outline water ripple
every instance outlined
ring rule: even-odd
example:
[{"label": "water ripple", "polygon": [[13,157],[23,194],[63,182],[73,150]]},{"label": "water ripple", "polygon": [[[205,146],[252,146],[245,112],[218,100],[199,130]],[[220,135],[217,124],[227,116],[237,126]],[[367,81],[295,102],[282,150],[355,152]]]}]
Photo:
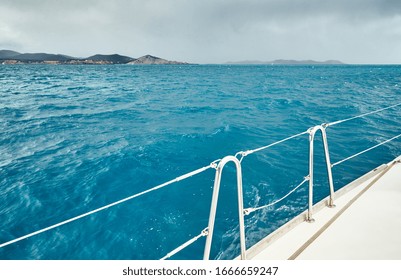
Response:
[{"label": "water ripple", "polygon": [[[159,66],[89,66],[1,65],[0,70],[0,218],[2,222],[0,242],[4,242],[123,198],[208,164],[215,159],[244,150],[257,148],[303,131],[314,125],[349,117],[401,102],[401,66],[249,66],[217,65]],[[0,249],[0,259],[157,259],[200,232],[207,224],[214,174],[209,171],[137,200],[132,201],[7,247]],[[308,136],[303,136],[265,151],[250,155],[243,160],[244,200],[247,207],[265,204],[281,197],[298,184],[307,173]],[[329,142],[332,160],[336,161],[399,134],[400,109],[395,108],[376,115],[328,128]],[[232,258],[239,254],[234,167],[228,165],[223,178],[212,257],[221,259]],[[247,242],[249,246],[305,209],[307,192],[302,188],[272,209],[265,209],[246,218]],[[336,188],[400,154],[400,139],[336,167],[333,171]],[[328,191],[320,140],[318,135],[316,162],[316,200],[326,196]],[[180,259],[201,259],[203,242],[198,242],[176,256]]]}]

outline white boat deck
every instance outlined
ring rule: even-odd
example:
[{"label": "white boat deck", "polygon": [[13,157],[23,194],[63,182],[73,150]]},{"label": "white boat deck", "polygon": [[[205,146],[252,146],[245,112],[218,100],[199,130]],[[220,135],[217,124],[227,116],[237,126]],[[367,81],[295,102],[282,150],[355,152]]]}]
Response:
[{"label": "white boat deck", "polygon": [[343,188],[335,193],[335,208],[326,207],[326,200],[314,205],[313,216],[315,222],[311,223],[305,222],[306,212],[286,224],[252,247],[247,252],[247,258],[256,260],[265,259],[302,259],[325,260],[358,260],[401,259],[401,156],[388,164],[379,167]]}]

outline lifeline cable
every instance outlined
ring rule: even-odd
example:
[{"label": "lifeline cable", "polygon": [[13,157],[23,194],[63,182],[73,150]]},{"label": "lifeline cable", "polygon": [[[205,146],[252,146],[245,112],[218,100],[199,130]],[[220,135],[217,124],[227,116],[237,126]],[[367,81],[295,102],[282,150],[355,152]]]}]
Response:
[{"label": "lifeline cable", "polygon": [[206,166],[185,174],[174,179],[141,192],[125,198],[117,201],[96,209],[74,217],[53,225],[37,231],[31,233],[12,240],[4,243],[0,244],[0,248],[4,247],[17,242],[39,234],[55,228],[69,223],[85,217],[101,211],[117,205],[127,201],[138,197],[150,192],[160,189],[169,185],[176,182],[180,181],[198,174],[210,168],[214,168],[215,162],[213,162],[208,166]]},{"label": "lifeline cable", "polygon": [[[141,192],[117,201],[96,209],[74,217],[48,227],[28,234],[4,243],[0,244],[0,248],[4,247],[17,242],[39,234],[55,228],[69,223],[93,214],[117,205],[145,194],[162,188],[171,184],[191,177],[211,168],[216,168],[217,163],[220,159],[214,161],[209,165],[185,174],[174,179]],[[238,152],[236,155],[241,155],[242,158],[248,155],[271,147],[302,135],[307,134],[309,130],[296,134],[262,147],[256,149]],[[327,127],[370,115],[376,113],[392,108],[396,107],[401,105],[400,103],[394,105],[345,119],[326,124]],[[365,150],[347,158],[332,164],[332,167],[359,155],[391,141],[401,136],[401,134],[394,137]],[[305,177],[304,181],[284,197],[280,199],[280,201],[289,195],[308,180],[308,177]],[[260,206],[263,208],[270,206],[270,205]],[[250,208],[246,210],[252,209]]]}]

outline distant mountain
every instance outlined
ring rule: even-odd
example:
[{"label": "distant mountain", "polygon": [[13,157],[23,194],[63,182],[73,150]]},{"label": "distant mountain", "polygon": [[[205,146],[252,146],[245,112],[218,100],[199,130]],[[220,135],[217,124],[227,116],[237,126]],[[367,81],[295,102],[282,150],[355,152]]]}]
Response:
[{"label": "distant mountain", "polygon": [[343,62],[336,60],[319,61],[311,60],[291,60],[277,59],[279,60],[270,61],[266,62],[254,60],[245,61],[231,62],[227,62],[227,64],[256,64],[277,65],[302,65],[321,64],[329,64],[333,65],[338,64],[344,64]]},{"label": "distant mountain", "polygon": [[23,53],[25,54],[21,54],[11,57],[11,59],[22,61],[67,61],[75,58],[69,56],[58,54],[37,53]]},{"label": "distant mountain", "polygon": [[135,60],[136,59],[127,56],[123,56],[118,54],[106,55],[97,54],[95,55],[87,58],[84,60],[103,61],[107,61],[111,62],[115,64],[125,64],[131,61]]},{"label": "distant mountain", "polygon": [[10,50],[0,50],[0,59],[8,59],[18,55],[20,55],[20,53]]},{"label": "distant mountain", "polygon": [[336,60],[319,61],[311,60],[288,60],[278,59],[280,60],[275,60],[270,62],[269,64],[305,64],[303,65],[312,64],[344,64],[343,62]]},{"label": "distant mountain", "polygon": [[60,54],[34,53],[23,53],[23,54],[10,50],[0,50],[0,64],[24,64],[28,63],[53,64],[185,64],[187,63],[166,60],[161,58],[150,55],[146,55],[141,57],[137,59],[130,57],[117,54],[113,54],[109,55],[98,54],[84,58],[78,58]]},{"label": "distant mountain", "polygon": [[157,64],[161,65],[162,64],[187,64],[182,62],[172,61],[166,60],[161,58],[149,55],[145,55],[128,63],[129,64]]}]

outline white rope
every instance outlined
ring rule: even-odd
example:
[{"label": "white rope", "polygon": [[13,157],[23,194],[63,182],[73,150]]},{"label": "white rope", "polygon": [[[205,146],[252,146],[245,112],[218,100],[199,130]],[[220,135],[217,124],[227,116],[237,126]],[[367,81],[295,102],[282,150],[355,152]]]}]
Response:
[{"label": "white rope", "polygon": [[184,249],[195,242],[200,238],[208,235],[208,228],[205,228],[200,234],[191,239],[184,243],[183,244],[172,251],[170,252],[162,258],[159,260],[165,260],[171,257],[177,253]]},{"label": "white rope", "polygon": [[236,156],[239,155],[240,155],[243,157],[247,156],[248,155],[271,147],[289,140],[300,136],[308,133],[308,131],[304,131],[304,132],[299,133],[283,139],[270,144],[253,150],[242,151],[237,153]]},{"label": "white rope", "polygon": [[198,174],[210,168],[215,168],[216,160],[208,166],[203,167],[193,171],[185,174],[174,179],[154,187],[133,195],[112,203],[80,215],[72,218],[53,225],[37,231],[31,233],[12,240],[4,243],[0,244],[0,248],[4,247],[17,242],[39,234],[61,226],[77,220],[93,214],[109,208],[138,197],[153,191],[160,189],[169,185],[176,182],[180,181]]},{"label": "white rope", "polygon": [[287,194],[281,198],[269,204],[262,206],[254,208],[250,208],[244,209],[244,214],[247,215],[248,215],[253,212],[269,207],[274,205],[280,202],[286,198],[294,192],[299,188],[306,182],[310,179],[309,175],[305,177],[304,176],[304,180]]},{"label": "white rope", "polygon": [[366,113],[356,116],[333,122],[327,124],[327,126],[331,126],[339,124],[345,122],[355,119],[360,118],[373,114],[386,110],[392,108],[396,107],[401,105],[401,103],[400,103],[380,109],[370,112]]},{"label": "white rope", "polygon": [[401,137],[401,134],[398,135],[393,137],[378,144],[362,151],[346,158],[337,162],[333,164],[332,163],[332,168],[333,167],[344,162],[349,160],[364,153],[376,148],[393,140],[397,138]]},{"label": "white rope", "polygon": [[[50,230],[85,217],[109,208],[138,197],[150,192],[160,189],[171,184],[188,178],[205,171],[210,168],[216,168],[220,159],[212,162],[209,166],[203,167],[178,177],[174,179],[149,189],[104,206],[80,215],[45,228],[20,237],[10,241],[0,244],[0,248],[4,247],[17,242],[39,234]],[[302,135],[309,133],[309,130],[305,131],[283,139],[262,147],[256,149],[238,152],[236,155],[242,155],[241,161],[245,156],[271,147]],[[344,122],[359,118],[395,107],[401,105],[401,103],[390,106],[353,117],[329,123],[327,126],[335,125]],[[333,164],[332,167],[368,151],[393,140],[401,136],[400,134],[375,146]],[[273,205],[284,199],[308,180],[309,180],[307,176],[304,181],[284,197],[277,201],[268,205],[256,208],[249,208],[244,210],[244,212],[249,211],[253,212]]]}]

